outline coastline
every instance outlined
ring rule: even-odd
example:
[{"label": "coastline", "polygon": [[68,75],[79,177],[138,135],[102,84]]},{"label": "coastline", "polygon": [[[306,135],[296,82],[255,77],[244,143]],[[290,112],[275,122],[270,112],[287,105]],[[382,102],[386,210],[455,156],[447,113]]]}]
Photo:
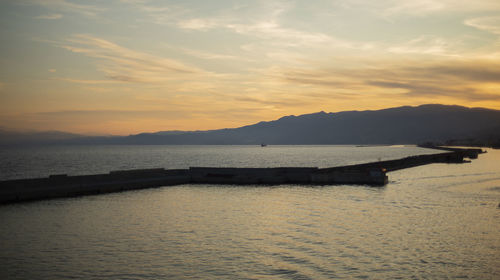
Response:
[{"label": "coastline", "polygon": [[330,185],[347,184],[358,185],[385,186],[388,182],[387,172],[423,165],[435,163],[460,163],[469,162],[465,158],[473,159],[483,152],[481,149],[468,149],[428,146],[421,146],[425,148],[443,150],[446,152],[436,154],[412,156],[398,159],[327,168],[309,167],[246,168],[237,168],[191,167],[187,169],[162,169],[164,168],[112,171],[106,174],[71,176],[64,174],[52,175],[46,178],[24,179],[0,181],[0,203],[10,203],[55,198],[98,194],[148,188],[187,184],[219,184],[242,185],[274,185],[287,184]]}]

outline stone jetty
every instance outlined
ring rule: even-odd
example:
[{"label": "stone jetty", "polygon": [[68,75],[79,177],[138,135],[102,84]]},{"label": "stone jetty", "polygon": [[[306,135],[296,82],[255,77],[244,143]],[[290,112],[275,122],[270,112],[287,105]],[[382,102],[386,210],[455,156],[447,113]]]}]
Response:
[{"label": "stone jetty", "polygon": [[68,176],[64,174],[50,176],[46,178],[26,179],[0,181],[0,203],[8,203],[55,198],[106,193],[157,187],[187,184],[218,184],[241,185],[272,185],[289,184],[312,185],[333,185],[338,184],[384,186],[388,181],[387,172],[423,165],[435,163],[464,163],[466,158],[475,158],[484,151],[477,149],[462,149],[425,146],[428,148],[436,148],[446,152],[436,154],[413,156],[399,159],[328,168],[306,167],[249,168],[190,167],[189,169],[149,169],[114,171],[107,174]]}]

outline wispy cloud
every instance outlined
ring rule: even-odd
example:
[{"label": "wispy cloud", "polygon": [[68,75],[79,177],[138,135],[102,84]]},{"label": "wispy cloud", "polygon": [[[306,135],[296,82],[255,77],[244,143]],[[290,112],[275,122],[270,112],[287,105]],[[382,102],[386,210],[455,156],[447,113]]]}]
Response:
[{"label": "wispy cloud", "polygon": [[45,117],[68,118],[87,118],[104,119],[101,117],[107,117],[111,116],[129,119],[138,118],[147,118],[153,116],[159,117],[157,116],[172,118],[182,118],[187,116],[188,112],[181,111],[167,110],[111,110],[72,110],[58,111],[38,112],[33,114],[39,117]]},{"label": "wispy cloud", "polygon": [[226,24],[224,27],[232,30],[237,33],[254,36],[264,39],[270,39],[281,40],[282,43],[285,39],[288,46],[300,45],[312,45],[329,43],[333,43],[335,40],[326,34],[315,32],[304,32],[289,28],[284,28],[274,21],[264,21],[251,24]]},{"label": "wispy cloud", "polygon": [[62,18],[64,16],[61,14],[48,14],[46,15],[41,15],[34,18],[39,19],[54,20]]},{"label": "wispy cloud", "polygon": [[302,98],[286,97],[287,98],[281,97],[260,98],[243,96],[241,97],[235,97],[234,100],[238,102],[246,102],[256,104],[260,106],[267,106],[292,108],[295,107],[302,107],[306,105],[311,102]]},{"label": "wispy cloud", "polygon": [[423,35],[418,37],[407,42],[402,43],[388,48],[389,52],[401,54],[431,54],[450,55],[451,50],[452,46],[447,40],[435,36]]},{"label": "wispy cloud", "polygon": [[318,32],[308,32],[282,26],[276,19],[271,19],[244,23],[240,23],[236,20],[225,18],[210,18],[206,19],[200,18],[195,18],[178,22],[178,27],[186,29],[202,31],[218,28],[229,30],[237,34],[248,36],[248,37],[261,40],[259,44],[271,45],[275,47],[318,47],[327,46],[330,48],[345,48],[362,49],[366,48],[369,44],[363,43],[357,43],[333,37],[324,33]]},{"label": "wispy cloud", "polygon": [[434,0],[424,0],[416,1],[400,0],[398,1],[390,1],[390,6],[383,10],[383,15],[387,16],[391,16],[403,14],[408,14],[421,16],[444,9],[446,7],[446,3],[444,1]]},{"label": "wispy cloud", "polygon": [[101,7],[93,5],[87,5],[79,4],[65,0],[22,0],[18,3],[26,5],[33,5],[42,6],[54,11],[63,12],[82,14],[88,16],[94,16],[98,13],[104,11],[105,9]]},{"label": "wispy cloud", "polygon": [[202,31],[214,28],[220,26],[220,20],[214,19],[195,18],[191,18],[191,19],[184,20],[180,20],[177,24],[180,28],[187,29],[196,30],[200,30]]},{"label": "wispy cloud", "polygon": [[[106,77],[110,80],[122,82],[139,83],[163,83],[177,79],[179,79],[207,74],[207,72],[195,67],[187,65],[179,61],[129,49],[116,44],[107,40],[89,35],[81,34],[74,36],[68,40],[69,44],[63,44],[62,47],[76,53],[81,53],[87,56],[95,58],[99,60],[99,70],[105,73]],[[97,81],[91,81],[90,83],[99,82]]]},{"label": "wispy cloud", "polygon": [[474,12],[486,11],[490,12],[500,10],[500,3],[495,0],[480,0],[476,1],[462,0],[422,0],[418,1],[410,0],[381,0],[377,5],[380,10],[381,14],[388,17],[409,15],[418,16],[426,16],[430,14],[444,12],[444,13],[457,12],[467,12],[476,11]]},{"label": "wispy cloud", "polygon": [[59,78],[53,78],[53,80],[65,81],[66,82],[79,84],[94,85],[112,84],[121,83],[120,81],[112,80],[95,80],[83,79],[63,78],[57,77]]},{"label": "wispy cloud", "polygon": [[500,35],[500,16],[489,16],[487,17],[483,17],[473,18],[465,20],[464,24],[482,30],[498,35]]},{"label": "wispy cloud", "polygon": [[163,3],[159,5],[150,3],[150,1],[134,0],[120,0],[120,2],[130,5],[136,10],[147,15],[146,20],[147,21],[162,25],[173,25],[177,24],[179,20],[186,17],[191,11],[180,4],[175,4],[169,3],[167,4]]},{"label": "wispy cloud", "polygon": [[279,73],[275,71],[274,75],[285,82],[302,85],[307,85],[318,90],[325,90],[336,91],[340,89],[347,89],[352,92],[361,92],[396,93],[403,97],[451,97],[460,100],[478,101],[483,100],[500,100],[500,62],[492,60],[479,60],[446,60],[435,62],[406,61],[399,63],[392,61],[378,61],[378,66],[350,69],[340,69],[330,68],[306,70],[302,69],[281,69]]},{"label": "wispy cloud", "polygon": [[209,60],[236,60],[249,61],[249,59],[233,55],[227,55],[218,53],[214,53],[205,51],[197,50],[186,48],[180,48],[181,51],[188,55],[199,58]]},{"label": "wispy cloud", "polygon": [[243,35],[252,40],[260,40],[261,44],[274,47],[285,48],[294,47],[292,48],[326,46],[334,48],[367,49],[371,44],[364,42],[359,43],[338,38],[322,32],[302,30],[286,25],[284,19],[288,16],[288,12],[295,8],[294,2],[285,1],[263,1],[256,5],[247,5],[252,7],[251,8],[244,6],[229,6],[210,15],[203,14],[201,15],[194,10],[188,8],[188,5],[178,5],[156,6],[151,3],[144,1],[134,1],[124,0],[124,2],[131,4],[139,10],[147,14],[148,18],[155,23],[172,26],[188,31],[196,31],[205,32],[212,31],[216,29],[230,31],[238,35]]}]

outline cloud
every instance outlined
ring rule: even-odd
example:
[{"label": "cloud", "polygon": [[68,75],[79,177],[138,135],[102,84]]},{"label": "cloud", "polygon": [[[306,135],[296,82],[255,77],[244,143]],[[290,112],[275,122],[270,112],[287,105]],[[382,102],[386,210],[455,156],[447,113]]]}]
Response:
[{"label": "cloud", "polygon": [[493,16],[491,17],[483,17],[473,18],[465,20],[464,24],[472,27],[498,35],[500,35],[500,16]]},{"label": "cloud", "polygon": [[260,44],[275,48],[290,48],[327,46],[331,48],[367,49],[371,44],[354,42],[337,38],[322,32],[305,31],[287,26],[284,22],[289,15],[287,12],[296,8],[294,3],[287,1],[262,1],[257,4],[231,5],[217,10],[214,14],[204,13],[201,16],[196,7],[190,9],[189,4],[181,5],[156,6],[144,1],[133,1],[125,0],[121,2],[132,4],[139,10],[147,14],[148,19],[154,23],[173,26],[188,31],[194,31],[207,32],[215,29],[228,30],[236,34],[243,35],[254,39],[258,39]]},{"label": "cloud", "polygon": [[234,33],[265,40],[260,42],[263,44],[269,44],[275,47],[314,47],[327,45],[331,48],[353,48],[362,49],[366,47],[366,44],[355,44],[346,40],[342,40],[320,32],[307,32],[291,28],[286,28],[279,24],[277,20],[272,19],[246,23],[238,23],[238,21],[226,18],[210,18],[208,19],[198,18],[186,20],[178,22],[178,27],[185,29],[204,31],[216,28],[220,28],[230,30]]},{"label": "cloud", "polygon": [[237,56],[231,55],[226,55],[222,54],[203,51],[185,48],[177,48],[179,49],[186,54],[195,57],[208,60],[235,60],[250,61],[249,59]]},{"label": "cloud", "polygon": [[278,22],[279,17],[291,7],[288,5],[280,5],[271,3],[265,6],[269,6],[269,10],[264,15],[260,15],[258,19],[245,17],[246,16],[238,17],[231,14],[223,13],[217,16],[205,18],[198,17],[194,18],[179,20],[176,26],[185,29],[204,31],[216,28],[228,29],[236,33],[259,38],[277,40],[289,45],[296,45],[329,43],[333,41],[331,37],[325,34],[317,32],[305,32],[281,26]]},{"label": "cloud", "polygon": [[54,20],[62,18],[64,16],[61,14],[48,14],[46,15],[41,15],[34,18],[39,19]]},{"label": "cloud", "polygon": [[404,1],[398,0],[400,1],[391,1],[392,5],[386,9],[385,9],[383,13],[385,16],[389,16],[402,14],[423,15],[434,12],[439,11],[445,8],[446,4],[442,1],[434,0],[428,0],[410,1],[402,0]]},{"label": "cloud", "polygon": [[430,14],[441,13],[466,12],[485,12],[500,11],[500,3],[496,0],[478,0],[474,1],[466,0],[422,0],[418,1],[410,0],[383,0],[381,1],[377,1],[378,4],[371,4],[367,6],[375,6],[375,10],[378,10],[381,15],[385,17],[409,16],[426,16]]},{"label": "cloud", "polygon": [[401,54],[440,54],[442,55],[450,53],[451,44],[447,41],[445,39],[434,36],[423,35],[404,43],[394,46],[388,48],[389,52]]},{"label": "cloud", "polygon": [[135,0],[120,0],[120,2],[130,5],[136,10],[146,14],[147,16],[147,21],[162,25],[175,25],[183,18],[192,12],[183,6],[179,4],[173,4],[169,3],[168,5],[152,5],[149,1]]},{"label": "cloud", "polygon": [[64,0],[22,0],[18,3],[26,5],[35,5],[45,7],[52,10],[62,12],[66,12],[80,14],[88,16],[94,16],[98,13],[104,11],[105,9],[101,7],[90,5],[84,5],[71,2]]},{"label": "cloud", "polygon": [[496,0],[478,0],[474,1],[466,0],[440,0],[443,4],[443,11],[460,12],[489,12],[500,11],[500,2]]},{"label": "cloud", "polygon": [[[163,83],[174,80],[197,76],[209,75],[208,73],[198,68],[190,66],[176,60],[156,56],[142,52],[129,49],[116,44],[107,40],[89,35],[79,34],[72,37],[68,40],[69,44],[62,44],[62,47],[73,52],[83,54],[89,57],[96,58],[99,62],[99,70],[105,73],[107,79],[120,82],[135,83]],[[94,81],[87,81],[87,83],[100,83],[103,81]],[[75,79],[76,82],[82,83],[83,81]]]},{"label": "cloud", "polygon": [[305,103],[311,103],[301,98],[293,98],[288,97],[284,98],[275,98],[271,97],[266,99],[262,98],[248,97],[242,96],[244,97],[235,97],[234,100],[240,102],[245,102],[252,103],[256,104],[260,106],[269,106],[284,107],[288,108],[293,107],[301,107],[305,105],[307,104]]},{"label": "cloud", "polygon": [[495,60],[470,59],[470,60],[447,59],[436,62],[407,61],[396,63],[392,61],[379,61],[375,64],[359,68],[342,69],[338,68],[308,69],[280,69],[271,74],[276,78],[288,83],[308,86],[309,90],[336,92],[346,90],[353,93],[357,92],[376,93],[382,98],[391,94],[396,94],[401,97],[449,97],[465,101],[486,101],[491,100],[500,101],[500,62]]},{"label": "cloud", "polygon": [[34,113],[35,116],[41,118],[52,117],[57,119],[62,118],[78,118],[78,119],[82,118],[103,119],[108,117],[112,117],[114,119],[127,119],[142,118],[157,117],[173,119],[180,119],[188,116],[188,112],[177,110],[67,110],[63,111],[54,111],[42,112]]},{"label": "cloud", "polygon": [[219,23],[214,19],[193,18],[192,19],[184,20],[179,21],[177,24],[180,28],[186,29],[199,30],[207,30],[219,26]]},{"label": "cloud", "polygon": [[53,80],[58,80],[67,82],[71,83],[82,84],[93,85],[112,84],[120,83],[119,81],[113,80],[98,80],[80,79],[66,78],[62,78],[58,77],[60,78],[53,78]]},{"label": "cloud", "polygon": [[331,43],[335,40],[326,34],[315,32],[305,32],[280,26],[276,21],[263,21],[252,24],[226,24],[224,27],[232,30],[237,33],[259,37],[263,39],[288,40],[287,45],[310,45]]},{"label": "cloud", "polygon": [[428,74],[441,78],[450,78],[463,79],[464,81],[479,82],[500,83],[500,61],[485,61],[477,60],[475,61],[470,61],[456,62],[452,64],[444,64],[432,65],[421,69],[415,68],[418,70],[427,71]]}]

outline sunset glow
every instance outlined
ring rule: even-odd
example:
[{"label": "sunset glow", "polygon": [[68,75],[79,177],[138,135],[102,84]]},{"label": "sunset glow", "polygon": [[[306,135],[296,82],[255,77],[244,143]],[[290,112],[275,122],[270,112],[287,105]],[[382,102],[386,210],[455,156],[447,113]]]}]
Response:
[{"label": "sunset glow", "polygon": [[367,1],[363,0],[275,1],[164,1],[132,0],[91,1],[51,0],[22,0],[0,2],[0,66],[0,130],[56,130],[87,134],[129,134],[150,131],[183,130],[202,130],[241,126],[285,116],[323,111],[368,110],[398,106],[436,103],[500,109],[500,0],[461,1],[437,0],[414,1],[406,0]]}]

